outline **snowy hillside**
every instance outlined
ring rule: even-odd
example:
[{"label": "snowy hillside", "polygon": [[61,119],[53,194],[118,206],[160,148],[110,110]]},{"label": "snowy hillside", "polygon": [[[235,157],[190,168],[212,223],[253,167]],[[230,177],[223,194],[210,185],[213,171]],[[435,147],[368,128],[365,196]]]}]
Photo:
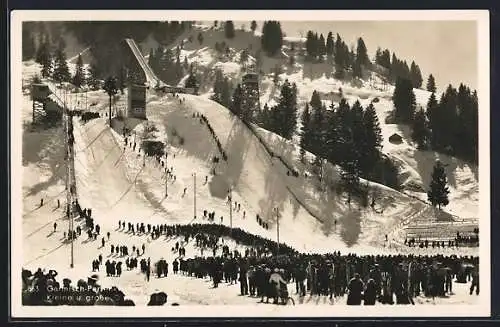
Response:
[{"label": "snowy hillside", "polygon": [[[412,144],[409,126],[386,123],[386,118],[393,107],[392,100],[393,86],[383,84],[377,74],[373,73],[370,80],[360,81],[356,83],[345,82],[333,78],[333,68],[331,64],[325,63],[311,64],[300,59],[298,49],[294,52],[297,59],[293,68],[288,65],[288,58],[292,53],[289,46],[290,42],[298,42],[300,38],[287,37],[282,54],[273,59],[263,55],[262,68],[264,75],[260,82],[261,106],[267,103],[270,107],[277,102],[280,92],[280,85],[285,79],[297,85],[299,110],[303,109],[305,103],[309,101],[314,90],[319,92],[326,104],[330,105],[333,101],[336,105],[340,100],[339,89],[351,105],[358,99],[365,108],[375,97],[380,100],[374,103],[381,124],[383,139],[383,152],[390,156],[399,167],[404,192],[425,201],[431,173],[435,160],[440,159],[446,166],[446,170],[450,184],[450,204],[444,210],[463,219],[478,219],[478,170],[476,166],[446,155],[431,151],[420,151]],[[184,37],[179,38],[179,42],[171,45],[174,49],[183,39],[185,48],[181,51],[181,60],[186,55],[189,62],[194,62],[202,77],[200,91],[209,93],[213,85],[214,68],[222,70],[226,76],[231,77],[233,85],[240,82],[244,70],[238,58],[244,49],[250,52],[248,63],[255,62],[254,53],[260,46],[259,34],[237,29],[235,39],[225,39],[223,29],[215,29],[204,26],[199,26]],[[430,93],[420,89],[414,89],[418,107],[426,107]],[[229,46],[231,54],[223,57],[215,51],[215,44],[224,42]],[[401,135],[404,141],[399,145],[391,144],[388,140],[393,133]],[[278,64],[281,68],[278,86],[273,81],[273,71]],[[203,43],[199,44],[196,38],[201,29],[203,33]],[[193,42],[187,41],[191,35]]]}]

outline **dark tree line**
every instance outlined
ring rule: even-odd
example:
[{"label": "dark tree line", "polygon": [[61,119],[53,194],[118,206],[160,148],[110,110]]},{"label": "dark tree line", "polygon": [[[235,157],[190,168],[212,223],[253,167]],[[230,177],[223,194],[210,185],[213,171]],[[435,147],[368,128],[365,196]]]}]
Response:
[{"label": "dark tree line", "polygon": [[427,81],[426,89],[431,92],[426,108],[417,109],[412,83],[409,79],[398,78],[396,84],[393,96],[395,123],[410,124],[412,130],[411,137],[419,149],[430,149],[459,157],[470,162],[477,163],[478,159],[478,102],[477,93],[461,83],[458,90],[450,84],[438,100],[436,96],[436,87],[434,78],[431,74]]},{"label": "dark tree line", "polygon": [[401,78],[410,80],[414,88],[421,88],[422,86],[423,80],[421,71],[418,65],[413,61],[409,67],[407,62],[399,59],[394,52],[391,58],[391,52],[387,49],[382,50],[379,47],[376,52],[375,58],[375,62],[379,65],[385,68],[389,71],[389,77],[392,82],[396,82],[398,78]]},{"label": "dark tree line", "polygon": [[338,106],[330,106],[329,111],[321,100],[319,93],[314,91],[310,101],[306,106],[302,114],[301,143],[303,156],[306,150],[316,155],[318,165],[322,159],[342,167],[342,179],[350,195],[360,191],[359,178],[361,177],[376,181],[394,188],[399,189],[397,169],[391,161],[382,155],[382,136],[379,122],[373,104],[368,105],[365,110],[357,100],[351,107],[345,99],[341,100]]},{"label": "dark tree line", "polygon": [[412,124],[412,136],[414,140],[420,148],[425,149],[430,147],[433,150],[456,156],[463,159],[477,164],[478,160],[478,102],[477,93],[461,83],[457,91],[451,84],[443,93],[438,101],[434,92],[432,93],[428,101],[426,111],[418,112]]},{"label": "dark tree line", "polygon": [[110,75],[120,76],[120,61],[116,60],[120,54],[120,43],[125,38],[132,38],[138,43],[144,40],[151,34],[161,44],[168,44],[175,40],[181,33],[192,26],[192,22],[185,21],[181,22],[176,21],[168,22],[140,21],[78,21],[78,22],[65,22],[66,29],[73,33],[79,42],[90,48],[89,50],[93,58],[94,71],[99,74],[95,78],[102,79]]},{"label": "dark tree line", "polygon": [[56,49],[53,54],[50,50],[50,46],[47,42],[43,42],[39,48],[36,54],[36,61],[42,65],[41,75],[45,78],[53,78],[56,82],[60,83],[67,82],[72,82],[71,76],[68,67],[64,50],[61,46]]},{"label": "dark tree line", "polygon": [[166,49],[160,46],[155,50],[151,48],[148,59],[148,64],[159,78],[163,81],[169,84],[177,84],[179,81],[185,75],[187,68],[185,66],[189,64],[186,62],[187,58],[185,58],[185,61],[181,63],[180,56],[180,48],[176,49],[175,54],[173,50],[168,48]]},{"label": "dark tree line", "polygon": [[347,45],[341,38],[339,34],[337,34],[335,43],[334,47],[334,51],[335,77],[339,79],[342,79],[346,77],[346,72],[353,67],[355,55],[353,49],[349,49]]},{"label": "dark tree line", "polygon": [[390,69],[390,79],[394,82],[401,78],[404,79],[409,80],[414,88],[421,88],[423,80],[421,72],[419,67],[413,60],[410,67],[409,67],[407,62],[401,60],[396,57],[395,53],[393,53],[392,58]]}]

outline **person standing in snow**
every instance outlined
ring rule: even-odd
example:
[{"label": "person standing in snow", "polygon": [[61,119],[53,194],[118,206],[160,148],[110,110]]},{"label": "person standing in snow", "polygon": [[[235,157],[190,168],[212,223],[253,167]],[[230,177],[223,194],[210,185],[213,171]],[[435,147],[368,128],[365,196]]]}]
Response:
[{"label": "person standing in snow", "polygon": [[40,203],[40,207],[44,206],[43,205],[43,198],[41,198]]},{"label": "person standing in snow", "polygon": [[347,301],[347,305],[361,305],[363,289],[364,289],[364,284],[360,277],[359,273],[355,273],[354,277],[350,280],[348,287],[349,292],[348,294]]},{"label": "person standing in snow", "polygon": [[53,226],[54,228],[54,232],[56,232],[57,224],[55,221]]},{"label": "person standing in snow", "polygon": [[275,268],[273,273],[271,274],[269,278],[269,282],[274,300],[273,304],[277,304],[278,303],[278,299],[280,296],[281,284],[287,285],[285,284],[287,284],[280,273],[280,270],[277,268]]}]

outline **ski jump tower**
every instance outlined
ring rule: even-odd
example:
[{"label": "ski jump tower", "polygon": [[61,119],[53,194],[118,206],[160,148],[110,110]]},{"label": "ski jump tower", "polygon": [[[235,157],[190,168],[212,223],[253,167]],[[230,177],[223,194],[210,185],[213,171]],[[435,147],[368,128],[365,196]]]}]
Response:
[{"label": "ski jump tower", "polygon": [[133,40],[125,39],[121,43],[121,48],[120,69],[123,69],[128,92],[127,111],[127,117],[146,119],[146,92],[148,88],[147,83],[148,81],[145,70],[141,65],[145,64],[140,61],[144,59],[137,46]]},{"label": "ski jump tower", "polygon": [[32,84],[31,87],[32,113],[32,124],[36,124],[41,122],[45,118],[54,121],[54,122],[58,120],[62,117],[62,108],[50,97],[54,95],[53,94],[48,85],[41,83],[37,84]]},{"label": "ski jump tower", "polygon": [[242,95],[243,101],[244,111],[248,110],[253,113],[259,112],[260,108],[260,103],[259,80],[259,76],[256,71],[254,66],[246,67],[246,71],[242,78],[242,82],[241,84],[243,96]]}]

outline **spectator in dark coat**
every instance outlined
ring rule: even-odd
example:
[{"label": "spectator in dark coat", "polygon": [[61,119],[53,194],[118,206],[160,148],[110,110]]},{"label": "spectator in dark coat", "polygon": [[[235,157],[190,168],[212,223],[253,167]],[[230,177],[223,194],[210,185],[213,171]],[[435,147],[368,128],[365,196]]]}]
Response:
[{"label": "spectator in dark coat", "polygon": [[347,299],[347,305],[361,305],[363,288],[364,288],[364,284],[362,280],[361,281],[360,276],[357,272],[349,283],[348,288],[349,291]]}]

